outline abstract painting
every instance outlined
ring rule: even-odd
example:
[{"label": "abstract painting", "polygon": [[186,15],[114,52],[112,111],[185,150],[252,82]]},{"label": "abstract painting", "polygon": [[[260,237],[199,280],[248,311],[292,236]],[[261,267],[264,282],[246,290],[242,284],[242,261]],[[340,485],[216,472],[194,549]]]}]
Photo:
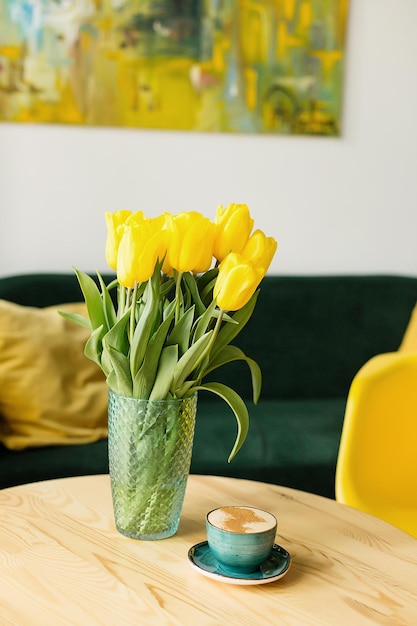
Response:
[{"label": "abstract painting", "polygon": [[0,0],[0,120],[10,122],[48,123],[210,132],[340,136],[348,9],[349,0]]}]

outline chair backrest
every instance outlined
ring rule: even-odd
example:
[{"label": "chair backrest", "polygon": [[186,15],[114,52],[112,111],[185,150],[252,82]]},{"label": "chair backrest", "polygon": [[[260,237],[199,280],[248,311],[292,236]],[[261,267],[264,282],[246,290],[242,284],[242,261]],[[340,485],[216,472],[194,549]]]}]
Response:
[{"label": "chair backrest", "polygon": [[349,392],[336,470],[336,499],[385,520],[417,537],[417,354],[406,354],[397,352],[379,355],[371,359],[355,376]]}]

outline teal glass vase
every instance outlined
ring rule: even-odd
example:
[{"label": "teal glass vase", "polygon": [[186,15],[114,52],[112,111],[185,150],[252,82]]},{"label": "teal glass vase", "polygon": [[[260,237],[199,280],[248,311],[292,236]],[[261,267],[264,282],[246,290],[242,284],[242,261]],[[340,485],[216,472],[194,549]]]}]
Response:
[{"label": "teal glass vase", "polygon": [[108,400],[108,432],[109,468],[115,523],[119,533],[132,538],[146,540],[164,539],[176,533],[179,523],[191,461],[197,405],[197,394],[185,399],[153,400],[144,400],[122,396],[109,389]]}]

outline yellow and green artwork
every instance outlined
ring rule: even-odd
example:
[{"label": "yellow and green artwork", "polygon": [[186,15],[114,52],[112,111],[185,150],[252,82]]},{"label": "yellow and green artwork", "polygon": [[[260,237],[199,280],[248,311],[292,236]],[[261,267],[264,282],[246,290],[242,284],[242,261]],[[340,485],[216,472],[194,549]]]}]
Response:
[{"label": "yellow and green artwork", "polygon": [[4,122],[48,123],[209,132],[336,136],[340,135],[348,7],[349,0],[0,0],[0,120]]}]

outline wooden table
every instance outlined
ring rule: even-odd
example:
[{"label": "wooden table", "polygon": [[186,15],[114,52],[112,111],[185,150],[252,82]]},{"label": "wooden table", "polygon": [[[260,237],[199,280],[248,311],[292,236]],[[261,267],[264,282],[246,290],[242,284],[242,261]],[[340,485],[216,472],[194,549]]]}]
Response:
[{"label": "wooden table", "polygon": [[[391,626],[417,624],[417,540],[382,521],[321,497],[282,487],[229,478],[190,476],[179,531],[174,537],[156,542],[146,542],[129,539],[119,534],[114,527],[108,475],[55,480],[25,485],[0,491],[0,624],[18,626],[35,625],[72,626],[118,625],[197,626],[236,625],[243,626],[325,624],[333,626],[372,624]],[[291,553],[293,563],[286,575],[278,581],[255,586],[239,586],[222,583],[202,576],[189,565],[187,554],[192,545],[205,539],[205,515],[210,509],[223,504],[249,504],[269,510],[278,517],[277,542]]]}]

